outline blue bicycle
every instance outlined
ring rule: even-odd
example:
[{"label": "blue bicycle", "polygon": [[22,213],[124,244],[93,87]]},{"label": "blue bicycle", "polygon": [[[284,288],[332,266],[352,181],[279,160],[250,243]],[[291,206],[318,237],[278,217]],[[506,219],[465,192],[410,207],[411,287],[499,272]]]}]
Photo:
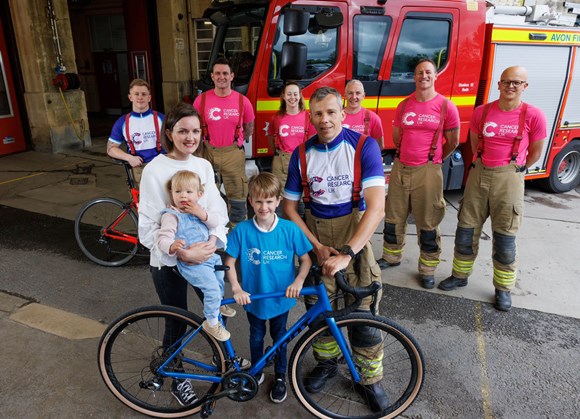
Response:
[{"label": "blue bicycle", "polygon": [[[250,400],[257,394],[259,387],[254,375],[274,359],[282,345],[287,345],[309,327],[294,347],[288,365],[289,382],[298,401],[314,416],[325,418],[394,418],[406,410],[419,394],[424,378],[424,360],[420,347],[410,333],[389,319],[374,315],[380,283],[376,282],[365,288],[354,288],[347,284],[344,273],[340,272],[335,275],[340,292],[330,300],[321,279],[320,268],[314,268],[314,285],[302,288],[301,295],[318,297],[317,302],[296,321],[282,338],[265,351],[264,356],[247,371],[242,371],[231,341],[220,343],[202,330],[203,319],[193,313],[170,306],[153,306],[136,309],[119,317],[106,330],[100,340],[98,350],[98,362],[101,375],[109,390],[124,404],[143,414],[165,418],[178,418],[198,413],[205,419],[213,412],[217,400],[225,397],[241,403]],[[322,339],[328,340],[332,335],[339,348],[333,359],[336,372],[318,392],[309,392],[305,383],[318,362],[314,355],[313,346]],[[380,411],[372,411],[359,383],[362,378],[372,376],[379,381],[389,397],[389,407]],[[172,393],[176,384],[188,381],[195,391],[196,397],[185,406],[177,402]],[[373,339],[372,354],[366,349],[365,356],[361,357],[358,348],[353,349],[357,330],[363,330]],[[362,299],[373,295],[371,312],[356,312]],[[283,297],[284,291],[252,296],[252,300]],[[338,300],[353,302],[338,311],[331,308]],[[233,304],[234,299],[224,299],[221,304]]]}]

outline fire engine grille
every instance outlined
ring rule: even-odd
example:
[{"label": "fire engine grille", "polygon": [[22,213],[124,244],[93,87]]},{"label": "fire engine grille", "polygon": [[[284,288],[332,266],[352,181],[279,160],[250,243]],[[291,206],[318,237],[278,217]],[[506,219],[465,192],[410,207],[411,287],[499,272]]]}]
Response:
[{"label": "fire engine grille", "polygon": [[476,100],[475,105],[476,107],[482,104],[484,100],[485,88],[487,81],[488,80],[480,80],[477,92]]}]

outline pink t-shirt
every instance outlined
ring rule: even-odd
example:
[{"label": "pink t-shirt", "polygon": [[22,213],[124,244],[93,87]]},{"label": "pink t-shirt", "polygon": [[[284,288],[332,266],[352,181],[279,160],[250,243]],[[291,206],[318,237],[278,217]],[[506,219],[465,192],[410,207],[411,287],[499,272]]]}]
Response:
[{"label": "pink t-shirt", "polygon": [[291,153],[300,144],[305,141],[305,137],[304,132],[306,123],[307,134],[306,139],[317,133],[314,127],[311,123],[306,111],[303,111],[295,115],[286,114],[281,116],[277,114],[274,115],[268,127],[268,135],[275,136],[276,126],[278,131],[277,145],[282,152]]},{"label": "pink t-shirt", "polygon": [[[521,106],[511,111],[502,111],[498,106],[498,101],[491,103],[483,128],[483,144],[482,163],[488,167],[495,167],[507,165],[511,160],[513,146],[518,132]],[[522,137],[518,150],[516,164],[521,165],[525,164],[529,143],[546,139],[547,133],[546,118],[541,110],[528,104]],[[484,105],[475,108],[472,118],[470,128],[472,132],[479,134],[481,129],[481,119],[483,115]]]},{"label": "pink t-shirt", "polygon": [[[198,112],[202,115],[208,128],[210,144],[215,147],[223,147],[233,145],[234,141],[235,128],[238,124],[240,113],[239,99],[240,93],[233,91],[227,97],[220,97],[215,94],[214,90],[210,90],[202,94],[206,95],[205,104],[205,110],[201,109],[201,94],[196,98],[193,105]],[[243,146],[243,125],[252,122],[255,118],[254,111],[250,101],[243,95],[243,122],[240,124],[238,146]]]},{"label": "pink t-shirt", "polygon": [[[400,155],[399,159],[402,164],[410,166],[419,166],[427,163],[430,150],[434,135],[440,123],[441,110],[445,97],[437,93],[436,97],[426,102],[418,102],[414,95],[410,96],[405,108],[404,114],[402,115],[402,102],[398,105],[393,125],[401,129]],[[442,163],[443,131],[457,128],[461,125],[457,108],[453,102],[448,101],[445,121],[437,142],[437,148],[434,155],[434,163]]]},{"label": "pink t-shirt", "polygon": [[[361,110],[354,114],[350,114],[345,112],[346,116],[342,124],[344,128],[345,127],[355,131],[361,134],[364,134],[365,126],[365,109],[361,107]],[[369,110],[369,132],[366,134],[375,139],[381,139],[384,135],[382,126],[381,121],[377,114]]]}]

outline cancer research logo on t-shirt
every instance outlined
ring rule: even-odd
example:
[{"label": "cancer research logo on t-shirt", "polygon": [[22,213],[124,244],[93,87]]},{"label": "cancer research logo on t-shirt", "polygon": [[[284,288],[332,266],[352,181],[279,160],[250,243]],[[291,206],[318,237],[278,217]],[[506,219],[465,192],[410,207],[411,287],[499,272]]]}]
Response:
[{"label": "cancer research logo on t-shirt", "polygon": [[213,107],[215,108],[211,108],[208,112],[208,118],[215,121],[218,121],[222,119],[222,117],[226,119],[233,118],[239,118],[239,110],[234,108],[235,109],[222,109],[218,107]]},{"label": "cancer research logo on t-shirt", "polygon": [[487,130],[489,129],[487,128],[496,128],[497,126],[498,125],[494,122],[485,122],[484,124],[482,134],[483,132],[483,136],[488,137],[494,137],[495,135],[495,133]]},{"label": "cancer research logo on t-shirt", "polygon": [[323,189],[319,184],[323,183],[324,179],[318,176],[314,176],[310,177],[310,181],[309,183],[312,197],[319,197],[323,195],[328,192],[332,194],[337,193],[337,190],[345,187],[350,188],[352,184],[351,176],[347,174],[342,175],[337,175],[327,176],[326,180],[325,185],[327,189]]},{"label": "cancer research logo on t-shirt", "polygon": [[304,134],[304,127],[284,124],[279,127],[279,136],[282,137],[287,137],[290,135],[295,135]]},{"label": "cancer research logo on t-shirt", "polygon": [[352,125],[348,124],[343,124],[342,126],[345,128],[347,128],[360,133],[364,133],[365,126],[360,124],[356,124]]},{"label": "cancer research logo on t-shirt", "polygon": [[131,134],[131,140],[134,144],[138,145],[142,143],[141,138],[140,139],[141,135],[140,133],[135,133]]},{"label": "cancer research logo on t-shirt", "polygon": [[279,133],[280,137],[286,137],[289,135],[288,130],[290,128],[289,125],[285,124],[283,125],[281,125],[279,129]]},{"label": "cancer research logo on t-shirt", "polygon": [[288,260],[288,255],[281,250],[267,250],[261,251],[256,248],[249,248],[246,254],[249,262],[255,265],[265,264],[269,264],[273,262],[284,260]]},{"label": "cancer research logo on t-shirt", "polygon": [[513,125],[507,124],[498,124],[494,122],[490,121],[485,121],[483,129],[483,135],[486,137],[492,137],[497,136],[506,138],[507,137],[513,137],[517,135],[519,126],[517,124]]},{"label": "cancer research logo on t-shirt", "polygon": [[261,251],[259,249],[255,248],[251,248],[247,250],[246,255],[247,258],[249,262],[255,265],[260,265],[260,255]]},{"label": "cancer research logo on t-shirt", "polygon": [[416,116],[416,113],[412,112],[408,112],[404,114],[402,119],[402,123],[406,125],[413,125],[415,122],[411,120],[408,119]]},{"label": "cancer research logo on t-shirt", "polygon": [[321,188],[318,184],[322,182],[324,178],[317,176],[311,176],[310,179],[309,184],[312,196],[317,197],[322,196],[325,192],[325,190]]},{"label": "cancer research logo on t-shirt", "polygon": [[215,115],[221,112],[221,109],[218,107],[216,107],[214,108],[209,109],[208,114],[209,119],[216,121],[218,121],[222,118],[221,117],[220,115]]},{"label": "cancer research logo on t-shirt", "polygon": [[420,125],[428,123],[437,124],[439,123],[439,117],[436,115],[423,113],[418,115],[417,122]]}]

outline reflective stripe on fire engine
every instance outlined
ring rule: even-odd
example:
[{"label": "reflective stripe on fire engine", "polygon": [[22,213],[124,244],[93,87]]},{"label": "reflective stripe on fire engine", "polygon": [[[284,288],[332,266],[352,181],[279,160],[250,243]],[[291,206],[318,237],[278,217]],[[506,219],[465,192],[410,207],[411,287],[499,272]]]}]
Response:
[{"label": "reflective stripe on fire engine", "polygon": [[556,31],[545,31],[538,28],[514,29],[498,28],[494,28],[492,34],[492,42],[496,43],[500,43],[504,42],[509,43],[544,44],[573,45],[580,45],[580,32]]},{"label": "reflective stripe on fire engine", "polygon": [[[378,108],[381,109],[396,109],[399,103],[407,97],[386,97],[384,98],[380,98]],[[451,98],[452,102],[458,107],[464,107],[466,106],[471,107],[475,106],[476,96],[472,95],[467,95],[465,96],[455,96]]]},{"label": "reflective stripe on fire engine", "polygon": [[280,101],[279,99],[277,100],[258,100],[257,104],[256,109],[259,112],[270,111],[275,112],[279,110],[280,106]]},{"label": "reflective stripe on fire engine", "polygon": [[[367,109],[375,109],[378,101],[378,109],[383,110],[396,109],[399,103],[407,97],[386,97],[380,98],[374,97],[365,99],[362,106]],[[275,112],[279,110],[280,104],[280,100],[258,100],[256,108],[257,112]],[[458,107],[472,107],[475,105],[476,97],[475,95],[468,95],[466,96],[455,96],[451,98],[452,102]],[[306,109],[309,109],[308,100],[305,100]]]}]

